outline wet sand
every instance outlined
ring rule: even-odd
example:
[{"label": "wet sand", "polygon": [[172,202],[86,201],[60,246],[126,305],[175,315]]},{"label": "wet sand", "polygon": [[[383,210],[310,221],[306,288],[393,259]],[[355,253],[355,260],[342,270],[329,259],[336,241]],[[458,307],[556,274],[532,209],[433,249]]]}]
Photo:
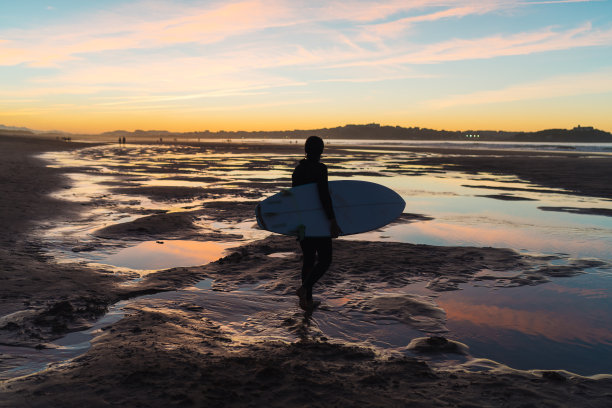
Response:
[{"label": "wet sand", "polygon": [[[81,406],[459,406],[610,406],[612,402],[612,378],[586,378],[562,372],[525,372],[480,360],[442,369],[424,358],[385,354],[363,346],[332,341],[311,328],[311,317],[297,309],[283,310],[277,323],[296,335],[294,341],[241,342],[236,334],[204,313],[204,306],[191,302],[164,307],[164,301],[134,303],[126,317],[106,328],[86,354],[41,372],[0,382],[0,406],[12,407]],[[75,219],[82,205],[49,198],[48,194],[68,183],[60,170],[48,168],[30,155],[56,149],[75,149],[83,146],[75,143],[0,137],[0,211],[1,229],[0,344],[43,347],[67,332],[85,327],[120,299],[186,287],[204,279],[211,279],[214,292],[223,293],[245,284],[260,284],[279,300],[290,298],[298,280],[299,254],[295,239],[275,236],[237,248],[221,260],[198,267],[173,268],[148,275],[141,281],[125,284],[131,277],[78,264],[60,264],[42,253],[43,243],[38,232],[41,222]],[[558,267],[499,248],[453,247],[339,240],[334,243],[335,262],[325,279],[326,300],[345,299],[347,309],[394,317],[407,325],[434,333],[444,325],[444,313],[416,296],[396,293],[380,297],[348,296],[364,290],[367,282],[376,281],[395,289],[419,280],[435,291],[454,290],[460,283],[478,279],[499,279],[482,275],[481,270],[522,271],[504,279],[503,285],[535,285],[553,276],[570,276],[589,266],[580,262]],[[477,152],[478,157],[457,155],[443,163],[424,156],[422,164],[462,166],[465,170],[515,174],[549,188],[568,188],[577,193],[612,198],[607,180],[601,176],[612,171],[612,158],[602,157],[593,160],[577,155],[538,157],[532,176],[525,169],[537,155],[530,153]],[[116,239],[198,239],[194,221],[203,216],[235,223],[252,217],[252,204],[217,201],[191,212],[152,214],[97,231],[98,236]],[[406,347],[428,356],[433,353],[464,352],[462,346],[438,338],[417,340],[406,338]],[[165,189],[149,189],[150,197],[189,199],[215,193],[183,188],[174,193]],[[294,146],[231,146],[220,144],[218,150],[294,152]],[[224,241],[233,237],[221,232],[200,239]],[[405,216],[401,223],[422,220],[422,215]],[[1,356],[0,367],[12,364],[10,357]],[[560,160],[569,171],[558,172]],[[478,366],[491,368],[478,373]],[[260,187],[270,189],[270,182]]]}]

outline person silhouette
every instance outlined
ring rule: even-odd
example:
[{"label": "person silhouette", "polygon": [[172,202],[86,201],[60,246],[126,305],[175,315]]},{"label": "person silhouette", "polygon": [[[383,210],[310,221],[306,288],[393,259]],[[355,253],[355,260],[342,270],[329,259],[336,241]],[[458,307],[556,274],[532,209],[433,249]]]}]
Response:
[{"label": "person silhouette", "polygon": [[300,307],[306,310],[314,308],[316,304],[313,300],[313,287],[324,274],[332,263],[332,238],[337,238],[342,231],[337,224],[328,185],[328,170],[326,165],[319,161],[324,149],[324,142],[319,136],[309,136],[305,143],[306,158],[302,159],[292,173],[292,187],[316,182],[320,201],[330,224],[330,237],[300,237],[300,244],[303,255],[303,262],[301,274],[301,286],[296,290],[296,294],[299,298]]}]

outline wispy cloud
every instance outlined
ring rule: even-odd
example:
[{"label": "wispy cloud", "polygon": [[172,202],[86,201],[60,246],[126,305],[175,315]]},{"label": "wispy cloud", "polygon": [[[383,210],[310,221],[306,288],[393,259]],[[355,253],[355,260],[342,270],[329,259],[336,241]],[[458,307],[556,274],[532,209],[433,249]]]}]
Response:
[{"label": "wispy cloud", "polygon": [[396,58],[391,58],[390,61],[409,63],[427,63],[447,61],[490,58],[503,56],[524,55],[540,52],[544,52],[592,46],[612,45],[612,29],[604,30],[596,30],[592,28],[591,23],[587,23],[579,27],[563,31],[556,31],[552,27],[532,32],[524,32],[505,36],[499,35],[473,39],[454,39],[427,46],[419,51]]},{"label": "wispy cloud", "polygon": [[[143,1],[90,15],[69,23],[21,29],[0,30],[0,65],[27,64],[38,67],[56,67],[63,62],[85,59],[87,55],[110,51],[133,50],[143,50],[187,44],[215,44],[228,38],[253,33],[263,33],[273,28],[294,27],[276,35],[294,37],[303,31],[305,36],[299,43],[308,44],[308,30],[304,31],[304,25],[323,27],[331,22],[344,21],[358,31],[355,36],[358,41],[376,42],[387,37],[396,36],[413,24],[488,13],[537,3],[505,0],[478,2],[471,0],[401,0],[366,2],[360,1],[345,1],[305,3],[298,3],[287,0],[268,1],[260,0],[240,0],[232,2],[222,2],[206,6],[183,5],[179,8],[170,2]],[[414,15],[401,18],[406,12]],[[351,40],[345,36],[346,44]],[[353,41],[352,46],[359,46]]]},{"label": "wispy cloud", "polygon": [[389,75],[383,76],[375,76],[348,78],[347,77],[341,78],[329,78],[312,81],[315,82],[324,82],[322,83],[331,82],[358,83],[368,83],[375,82],[392,81],[408,79],[423,78],[434,78],[438,76],[431,74],[423,73],[415,74],[410,75],[401,75],[393,76]]},{"label": "wispy cloud", "polygon": [[518,5],[541,5],[558,4],[562,4],[567,3],[565,4],[580,3],[581,3],[604,2],[608,0],[552,0],[548,1],[529,1],[517,2]]},{"label": "wispy cloud", "polygon": [[604,30],[595,29],[588,23],[578,27],[565,30],[556,30],[552,27],[539,30],[505,35],[496,35],[470,39],[464,39],[458,38],[425,45],[411,45],[409,49],[397,50],[391,55],[387,53],[379,53],[370,57],[366,56],[360,59],[336,65],[336,67],[391,65],[429,64],[453,61],[485,59],[498,57],[526,55],[552,51],[566,50],[583,47],[600,46],[612,46],[612,28]]},{"label": "wispy cloud", "polygon": [[364,25],[360,26],[360,31],[359,36],[363,41],[380,42],[387,38],[395,38],[406,32],[409,28],[418,23],[438,21],[443,19],[458,18],[464,17],[470,15],[475,15],[484,14],[500,8],[500,4],[496,2],[484,2],[447,8],[437,11],[398,19],[387,22]]},{"label": "wispy cloud", "polygon": [[[77,22],[68,25],[44,27],[30,30],[10,30],[0,34],[6,39],[0,46],[0,65],[15,65],[21,63],[42,67],[55,66],[62,62],[83,58],[83,54],[93,54],[108,51],[146,49],[189,43],[208,44],[218,42],[228,37],[276,26],[281,26],[292,20],[289,10],[272,2],[260,0],[247,0],[205,8],[183,8],[181,15],[164,18],[156,13],[148,19],[139,18],[133,6],[127,11],[134,13],[128,16],[123,14],[126,10],[119,9],[113,12],[105,12],[89,18],[87,23]],[[147,10],[147,2],[139,6]],[[165,12],[165,8],[157,12]]]},{"label": "wispy cloud", "polygon": [[612,70],[608,71],[557,76],[543,80],[513,85],[499,89],[482,91],[458,95],[454,95],[425,102],[424,104],[433,108],[446,108],[459,106],[511,102],[529,100],[604,93],[612,93]]}]

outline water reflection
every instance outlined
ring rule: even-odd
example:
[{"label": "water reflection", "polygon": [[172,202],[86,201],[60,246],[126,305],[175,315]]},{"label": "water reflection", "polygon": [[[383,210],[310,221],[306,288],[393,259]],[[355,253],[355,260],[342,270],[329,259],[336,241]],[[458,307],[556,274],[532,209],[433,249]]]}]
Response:
[{"label": "water reflection", "polygon": [[612,372],[612,316],[609,312],[612,308],[612,275],[601,272],[569,278],[559,278],[548,284],[496,290],[484,287],[465,286],[462,291],[444,292],[436,301],[447,312],[447,328],[470,347],[471,355],[489,358],[519,369],[563,369],[585,375]]},{"label": "water reflection", "polygon": [[[501,220],[493,218],[486,219],[482,216],[479,220],[471,217],[460,219],[456,217],[450,220],[436,220],[406,225],[393,226],[385,229],[384,234],[389,239],[398,241],[439,245],[489,246],[546,253],[562,253],[585,257],[597,257],[603,259],[609,257],[612,246],[612,230],[600,228],[592,228],[542,225],[505,223]],[[380,232],[362,234],[354,239],[379,240]]]},{"label": "water reflection", "polygon": [[126,267],[131,269],[144,270],[164,269],[173,267],[202,265],[216,260],[222,257],[228,245],[215,242],[185,241],[181,240],[166,240],[164,241],[146,241],[132,247],[126,248],[102,260],[102,263],[120,267]]},{"label": "water reflection", "polygon": [[10,346],[0,344],[0,381],[34,373],[45,369],[54,363],[58,363],[72,359],[86,352],[91,346],[91,341],[100,334],[104,328],[122,319],[125,314],[123,307],[129,302],[122,300],[109,308],[107,313],[90,327],[83,331],[70,333],[63,337],[54,341],[54,347],[40,349]]}]

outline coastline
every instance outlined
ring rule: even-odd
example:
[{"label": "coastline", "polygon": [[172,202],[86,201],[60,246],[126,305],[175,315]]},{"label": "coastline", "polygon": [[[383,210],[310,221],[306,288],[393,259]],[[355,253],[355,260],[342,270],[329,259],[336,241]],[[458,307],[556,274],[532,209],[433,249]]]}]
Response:
[{"label": "coastline", "polygon": [[[612,378],[596,380],[557,372],[523,372],[502,367],[482,374],[465,369],[439,370],[416,358],[380,355],[371,350],[306,336],[293,343],[269,342],[241,347],[231,345],[237,341],[212,320],[202,319],[201,308],[185,306],[168,314],[145,305],[134,306],[129,315],[96,338],[91,349],[80,357],[35,374],[0,382],[1,406],[105,406],[114,404],[174,406],[253,406],[350,405],[377,406],[496,406],[522,406],[529,404],[610,406]],[[290,297],[292,277],[286,273],[297,260],[286,259],[270,262],[265,253],[291,251],[292,240],[274,237],[238,250],[218,262],[200,267],[175,268],[155,273],[136,284],[125,286],[125,278],[81,265],[58,264],[39,250],[45,244],[37,240],[35,232],[39,221],[54,219],[70,220],[79,210],[79,205],[49,198],[47,194],[63,186],[62,170],[46,168],[43,162],[30,155],[54,149],[78,148],[84,145],[63,142],[2,138],[1,201],[3,231],[0,236],[2,277],[0,315],[22,312],[20,327],[2,326],[3,344],[41,346],[65,333],[84,327],[118,300],[183,287],[205,277],[213,278],[221,291],[238,281],[273,279],[286,287],[276,289]],[[490,253],[489,261],[512,267],[521,260],[506,250],[460,247],[443,249],[427,246],[342,242],[337,247],[338,256],[350,267],[338,280],[359,272],[359,265],[350,266],[351,256],[358,265],[383,253],[390,254],[379,278],[400,265],[400,253],[408,269],[399,268],[395,277],[405,276],[419,254],[408,256],[406,251],[431,251],[430,259],[448,256],[449,264],[416,265],[418,270],[458,278],[460,273],[448,269],[453,261],[467,278],[483,265],[480,257]],[[570,188],[576,193],[612,198],[612,192],[601,175],[612,168],[612,159],[603,159],[594,166],[585,165],[590,158],[558,156],[552,166],[540,157],[533,181],[545,186]],[[500,172],[505,174],[528,173],[511,155],[500,160],[497,152],[486,152],[473,157],[450,157],[453,164],[470,171]],[[297,312],[287,322],[298,335],[308,329],[301,313]],[[294,147],[224,146],[219,149],[248,149],[288,151]],[[424,156],[422,164],[437,165],[441,162]],[[558,173],[558,165],[563,160],[571,162]],[[537,156],[523,152],[519,160]],[[233,216],[242,216],[247,207]]]}]

